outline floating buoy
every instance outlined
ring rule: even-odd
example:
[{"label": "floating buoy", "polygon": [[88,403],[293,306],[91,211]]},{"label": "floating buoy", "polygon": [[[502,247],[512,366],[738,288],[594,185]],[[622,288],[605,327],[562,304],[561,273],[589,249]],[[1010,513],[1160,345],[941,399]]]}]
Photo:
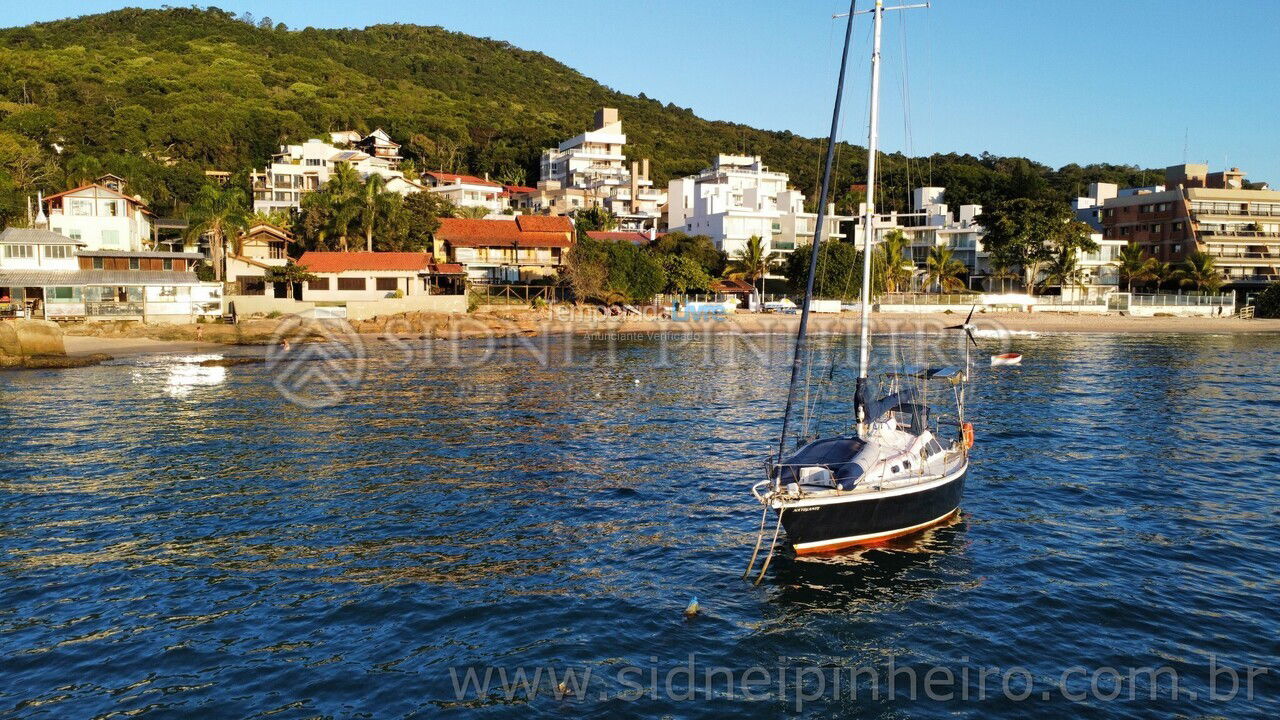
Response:
[{"label": "floating buoy", "polygon": [[990,361],[991,366],[998,366],[1019,365],[1022,360],[1022,355],[1018,353],[1005,353],[991,356]]},{"label": "floating buoy", "polygon": [[697,597],[694,596],[684,611],[684,616],[687,618],[691,618],[697,615],[700,610],[700,606]]}]

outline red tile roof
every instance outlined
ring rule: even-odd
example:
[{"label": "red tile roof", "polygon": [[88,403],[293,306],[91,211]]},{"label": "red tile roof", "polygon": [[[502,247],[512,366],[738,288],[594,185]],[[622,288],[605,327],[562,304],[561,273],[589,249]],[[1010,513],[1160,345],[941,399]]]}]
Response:
[{"label": "red tile roof", "polygon": [[574,230],[574,226],[568,217],[561,216],[519,215],[514,219],[522,231],[547,232],[567,232],[571,234]]},{"label": "red tile roof", "polygon": [[454,218],[442,218],[434,237],[456,247],[568,247],[572,245],[573,227],[566,217],[517,216],[512,220],[497,220]]},{"label": "red tile roof", "polygon": [[452,184],[459,182],[466,184],[479,185],[494,187],[502,187],[501,184],[473,176],[442,172],[433,171],[429,171],[422,174],[431,177],[441,184]]},{"label": "red tile roof", "polygon": [[532,193],[537,191],[537,189],[533,187],[514,185],[503,185],[504,188],[507,193],[516,194]]},{"label": "red tile roof", "polygon": [[409,252],[321,252],[311,251],[304,253],[297,263],[313,273],[336,273],[353,270],[426,272],[432,261],[431,255],[427,253]]},{"label": "red tile roof", "polygon": [[[648,245],[651,241],[647,232],[617,231],[588,231],[587,234],[591,239],[605,241],[628,241],[638,245]],[[656,234],[655,239],[660,237],[664,234]]]},{"label": "red tile roof", "polygon": [[432,274],[457,275],[466,273],[463,265],[454,263],[433,263],[431,269]]}]

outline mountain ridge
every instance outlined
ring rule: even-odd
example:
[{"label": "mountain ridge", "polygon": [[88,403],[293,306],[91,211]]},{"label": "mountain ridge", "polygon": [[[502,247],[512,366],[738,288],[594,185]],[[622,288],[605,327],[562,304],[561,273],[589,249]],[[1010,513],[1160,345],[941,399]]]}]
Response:
[{"label": "mountain ridge", "polygon": [[[126,9],[0,30],[0,220],[20,210],[22,195],[35,189],[59,190],[102,170],[122,175],[163,211],[179,210],[203,181],[202,169],[242,171],[263,165],[277,146],[340,129],[386,129],[422,169],[447,169],[535,182],[540,151],[585,130],[598,107],[618,107],[627,133],[630,159],[651,158],[656,183],[698,171],[720,151],[761,155],[772,169],[787,172],[813,203],[823,140],[699,117],[688,108],[614,90],[543,53],[432,26],[381,24],[359,29],[289,29],[248,24],[217,8]],[[1065,166],[1057,170],[1025,159],[948,153],[917,159],[890,152],[882,157],[882,208],[903,210],[911,185],[921,185],[923,162],[931,163],[933,184],[947,186],[952,206],[968,202],[987,204],[1009,197],[1049,193],[1068,198],[1096,179],[1137,185],[1151,172],[1122,165]],[[836,201],[847,211],[860,199],[850,188],[865,174],[866,149],[842,142]],[[15,155],[36,153],[41,161],[29,168]]]}]

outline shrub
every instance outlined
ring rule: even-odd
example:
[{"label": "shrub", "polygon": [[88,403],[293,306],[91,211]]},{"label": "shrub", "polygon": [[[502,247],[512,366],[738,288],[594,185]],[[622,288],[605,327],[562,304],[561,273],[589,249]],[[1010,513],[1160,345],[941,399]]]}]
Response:
[{"label": "shrub", "polygon": [[1258,317],[1271,318],[1280,318],[1280,282],[1276,282],[1269,285],[1265,291],[1255,299],[1255,315]]},{"label": "shrub", "polygon": [[275,319],[281,317],[282,313],[278,310],[274,310],[265,315],[269,319]]}]

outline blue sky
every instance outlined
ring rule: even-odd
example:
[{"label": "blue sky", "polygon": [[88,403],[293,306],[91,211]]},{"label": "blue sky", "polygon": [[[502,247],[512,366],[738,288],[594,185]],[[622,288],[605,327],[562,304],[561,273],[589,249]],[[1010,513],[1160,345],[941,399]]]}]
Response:
[{"label": "blue sky", "polygon": [[[1280,44],[1273,40],[1280,23],[1280,2],[1265,0],[935,0],[931,9],[892,14],[885,27],[882,147],[916,154],[951,151],[1025,156],[1047,164],[1110,162],[1158,167],[1185,161],[1240,166],[1253,179],[1280,185],[1280,97],[1272,76],[1280,64]],[[545,53],[618,90],[690,107],[701,116],[814,136],[826,133],[843,26],[829,16],[848,7],[838,0],[638,0],[606,3],[595,0],[454,2],[383,0],[367,3],[332,0],[223,0],[218,7],[287,23],[291,27],[357,27],[386,22],[427,24],[502,40]],[[842,138],[865,143],[869,21],[857,23]],[[120,8],[109,0],[66,0],[50,4],[16,3],[4,14],[4,23],[14,25]]]}]

